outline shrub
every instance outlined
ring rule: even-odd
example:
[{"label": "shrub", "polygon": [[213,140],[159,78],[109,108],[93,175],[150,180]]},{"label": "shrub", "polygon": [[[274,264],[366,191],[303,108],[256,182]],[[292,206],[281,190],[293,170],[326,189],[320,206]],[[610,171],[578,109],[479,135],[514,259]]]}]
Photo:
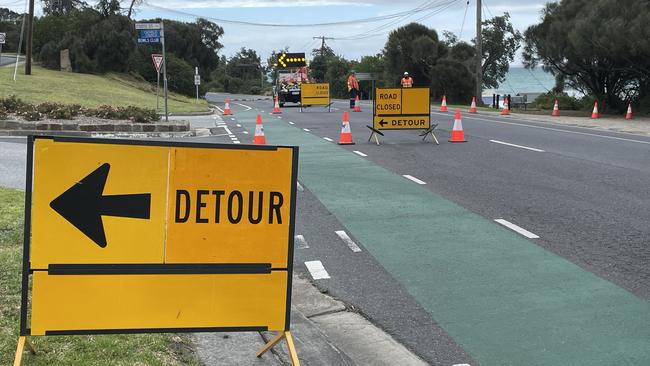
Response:
[{"label": "shrub", "polygon": [[156,121],[159,119],[158,115],[155,109],[143,108],[132,106],[127,106],[124,111],[128,119],[133,122],[146,123]]},{"label": "shrub", "polygon": [[0,120],[6,120],[8,118],[8,114],[6,109],[4,107],[0,106]]},{"label": "shrub", "polygon": [[29,109],[30,105],[14,95],[12,95],[6,98],[0,98],[0,105],[9,113],[20,113],[21,111],[25,111]]},{"label": "shrub", "polygon": [[28,121],[37,121],[42,119],[42,114],[35,110],[31,110],[33,111],[28,111],[22,114],[23,118]]},{"label": "shrub", "polygon": [[544,109],[550,110],[553,109],[555,100],[558,99],[559,109],[564,110],[578,110],[583,109],[582,107],[583,105],[581,100],[571,96],[565,93],[561,93],[557,94],[550,92],[539,96],[532,102],[531,106],[535,108]]}]

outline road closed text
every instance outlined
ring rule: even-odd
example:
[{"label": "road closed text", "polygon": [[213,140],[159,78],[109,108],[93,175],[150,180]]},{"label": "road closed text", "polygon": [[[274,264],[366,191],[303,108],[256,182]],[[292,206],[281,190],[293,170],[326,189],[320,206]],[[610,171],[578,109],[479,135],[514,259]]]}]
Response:
[{"label": "road closed text", "polygon": [[281,192],[271,191],[267,192],[261,191],[255,191],[197,190],[191,191],[180,189],[175,192],[174,210],[175,214],[174,219],[175,223],[212,223],[216,224],[223,223],[237,224],[241,222],[247,222],[251,224],[265,223],[282,225],[283,221],[281,210],[286,200]]}]

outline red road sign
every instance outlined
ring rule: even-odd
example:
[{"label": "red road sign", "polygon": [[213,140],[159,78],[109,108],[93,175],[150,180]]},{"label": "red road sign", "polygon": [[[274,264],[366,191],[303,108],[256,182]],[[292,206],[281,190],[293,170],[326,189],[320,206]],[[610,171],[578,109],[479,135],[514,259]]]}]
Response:
[{"label": "red road sign", "polygon": [[151,54],[154,65],[155,68],[158,74],[160,71],[163,61],[163,55],[159,54]]}]

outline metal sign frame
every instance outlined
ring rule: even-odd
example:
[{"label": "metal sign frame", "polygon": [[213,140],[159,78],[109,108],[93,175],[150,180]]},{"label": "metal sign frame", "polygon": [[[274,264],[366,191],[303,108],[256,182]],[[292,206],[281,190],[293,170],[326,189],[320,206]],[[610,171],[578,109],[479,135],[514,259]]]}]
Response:
[{"label": "metal sign frame", "polygon": [[[298,146],[274,146],[213,144],[169,141],[127,140],[74,137],[38,136],[29,135],[27,142],[27,158],[25,194],[25,217],[23,251],[20,326],[20,336],[19,345],[26,342],[24,337],[33,335],[28,325],[28,319],[30,283],[30,277],[42,269],[32,270],[30,262],[30,256],[32,224],[32,210],[35,142],[40,139],[46,139],[56,142],[73,143],[165,147],[178,147],[194,149],[262,150],[273,151],[280,149],[292,149],[291,178],[288,231],[286,268],[273,268],[269,265],[262,268],[260,264],[254,266],[242,264],[228,264],[209,266],[199,264],[193,265],[183,264],[173,270],[175,274],[255,274],[287,271],[284,335],[288,333],[290,328],[291,295],[293,266],[295,223],[298,156]],[[237,327],[164,328],[94,329],[89,330],[79,329],[45,331],[45,336],[54,335],[158,333],[169,332],[202,332],[267,331],[268,326],[243,326]],[[169,274],[161,269],[160,265],[121,265],[130,267],[124,272],[118,272],[120,275],[149,274],[153,271],[160,274]],[[101,265],[81,265],[89,275],[105,275],[108,267]],[[56,269],[52,263],[46,271],[57,271],[62,274],[74,266],[60,265]],[[101,266],[105,268],[91,268],[94,266]],[[120,271],[120,264],[115,269]]]},{"label": "metal sign frame", "polygon": [[[413,87],[411,88],[375,88],[375,97],[373,100],[373,128],[384,131],[397,130],[426,130],[430,128],[431,124],[431,120],[430,103],[431,103],[430,88],[426,87]],[[428,114],[377,114],[377,97],[382,89],[401,89],[402,91],[400,94],[400,105],[402,108],[404,104],[403,101],[404,90],[425,89],[429,91],[427,94],[427,106]],[[428,125],[422,128],[383,128],[380,126],[375,126],[374,121],[375,117],[418,117],[418,116],[422,117],[427,116],[429,120]]]}]

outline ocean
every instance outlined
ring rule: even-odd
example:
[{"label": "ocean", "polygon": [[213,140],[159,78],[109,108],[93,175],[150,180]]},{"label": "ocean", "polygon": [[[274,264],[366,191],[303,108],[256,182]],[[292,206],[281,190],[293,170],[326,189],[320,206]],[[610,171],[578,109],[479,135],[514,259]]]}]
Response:
[{"label": "ocean", "polygon": [[544,72],[540,67],[533,70],[527,69],[523,67],[510,67],[509,71],[506,75],[506,79],[497,89],[486,89],[483,93],[483,99],[485,103],[492,104],[492,94],[494,93],[502,95],[506,94],[515,95],[527,95],[527,100],[532,101],[536,97],[551,90],[555,84],[554,77],[549,73]]}]

